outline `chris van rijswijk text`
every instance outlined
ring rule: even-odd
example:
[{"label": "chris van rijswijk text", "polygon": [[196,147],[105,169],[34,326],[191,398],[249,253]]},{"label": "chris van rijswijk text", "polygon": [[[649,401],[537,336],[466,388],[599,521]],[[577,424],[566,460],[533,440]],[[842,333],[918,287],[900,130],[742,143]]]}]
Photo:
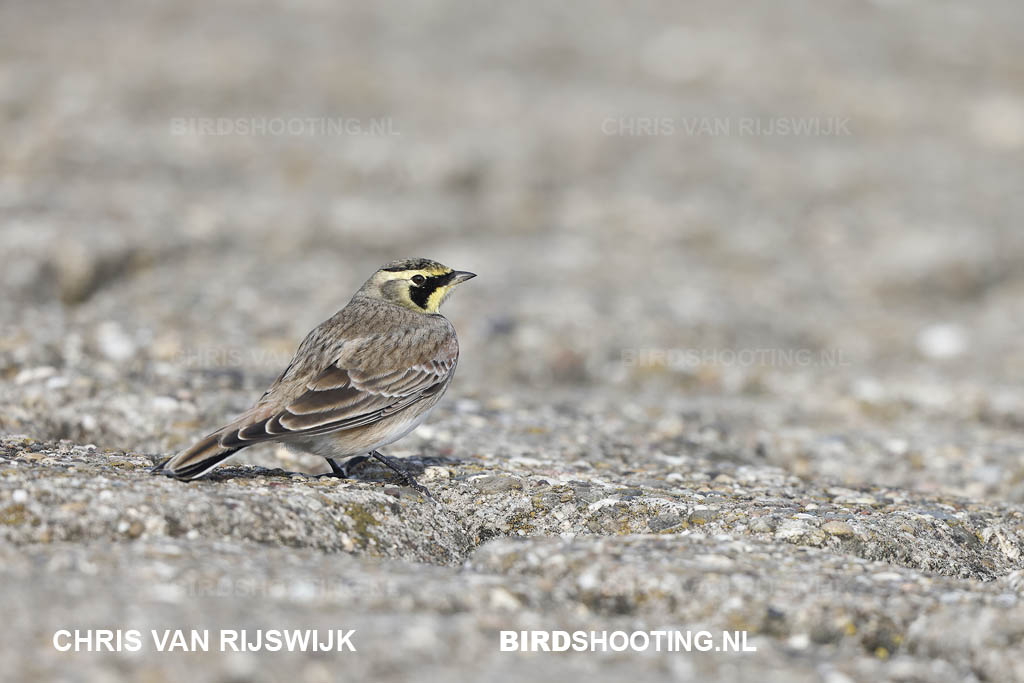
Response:
[{"label": "chris van rijswijk text", "polygon": [[136,652],[147,648],[160,652],[201,652],[212,651],[258,652],[263,651],[314,652],[318,651],[353,652],[357,651],[352,639],[356,629],[331,629],[327,630],[309,629],[223,629],[213,632],[217,635],[211,644],[210,630],[152,629],[146,632],[134,629],[103,629],[73,630],[61,629],[54,632],[52,642],[55,649],[62,652]]}]

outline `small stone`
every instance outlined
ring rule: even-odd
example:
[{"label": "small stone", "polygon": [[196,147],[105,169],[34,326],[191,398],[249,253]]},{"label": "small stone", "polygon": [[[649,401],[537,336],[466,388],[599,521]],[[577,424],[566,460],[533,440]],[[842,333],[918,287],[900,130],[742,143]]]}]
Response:
[{"label": "small stone", "polygon": [[158,413],[167,414],[178,410],[179,404],[177,400],[171,397],[165,396],[156,396],[151,399],[152,408]]},{"label": "small stone", "polygon": [[819,545],[824,542],[825,538],[824,532],[802,520],[792,519],[787,519],[782,522],[775,533],[775,538],[799,545]]},{"label": "small stone", "polygon": [[517,478],[508,475],[500,474],[489,475],[472,480],[472,483],[477,490],[483,493],[500,493],[512,490],[522,490],[523,486],[521,481]]},{"label": "small stone", "polygon": [[822,525],[821,530],[831,535],[841,537],[854,536],[854,530],[848,523],[836,520],[832,520]]},{"label": "small stone", "polygon": [[901,456],[906,454],[909,449],[909,442],[905,439],[894,438],[886,441],[885,446],[886,450],[891,454]]},{"label": "small stone", "polygon": [[648,527],[654,532],[660,532],[680,524],[682,520],[679,514],[669,513],[665,514],[659,515],[648,520]]},{"label": "small stone", "polygon": [[450,480],[452,476],[452,472],[449,468],[440,466],[432,466],[425,468],[423,474],[419,478],[421,482],[437,482]]},{"label": "small stone", "polygon": [[688,521],[692,524],[699,525],[703,525],[715,519],[718,515],[717,511],[706,508],[693,510],[688,517]]},{"label": "small stone", "polygon": [[514,611],[520,609],[522,605],[519,599],[505,588],[498,587],[491,590],[489,597],[490,606],[495,609],[501,611]]},{"label": "small stone", "polygon": [[113,321],[105,321],[99,325],[96,334],[96,340],[101,352],[111,361],[125,361],[135,355],[136,345],[133,339],[123,330],[119,324]]},{"label": "small stone", "polygon": [[944,360],[954,358],[963,354],[967,347],[968,343],[966,331],[960,325],[944,323],[932,325],[923,329],[918,333],[916,342],[919,352],[926,357],[935,360]]},{"label": "small stone", "polygon": [[853,680],[837,670],[828,671],[824,676],[824,683],[853,683]]},{"label": "small stone", "polygon": [[15,385],[23,385],[35,382],[49,379],[57,374],[56,368],[49,366],[41,366],[21,370],[14,378]]},{"label": "small stone", "polygon": [[806,649],[810,644],[810,638],[808,634],[804,633],[792,635],[787,641],[787,645],[792,648],[798,650]]}]

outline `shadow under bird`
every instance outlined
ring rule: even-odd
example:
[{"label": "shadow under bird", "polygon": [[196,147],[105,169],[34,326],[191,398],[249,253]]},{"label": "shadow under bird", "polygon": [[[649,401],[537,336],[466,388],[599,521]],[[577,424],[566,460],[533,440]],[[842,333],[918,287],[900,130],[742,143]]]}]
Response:
[{"label": "shadow under bird", "polygon": [[[376,450],[405,436],[421,424],[445,392],[455,373],[459,351],[455,328],[438,310],[454,288],[476,274],[455,270],[429,259],[408,259],[387,263],[369,278],[343,309],[308,333],[286,369],[251,408],[235,420],[153,468],[153,472],[184,480],[200,478],[240,449],[259,443],[279,442],[298,450],[326,457],[334,476],[347,477],[350,467],[372,456],[397,473],[405,483],[429,497],[430,493],[394,461]],[[352,458],[340,466],[338,459]]]}]

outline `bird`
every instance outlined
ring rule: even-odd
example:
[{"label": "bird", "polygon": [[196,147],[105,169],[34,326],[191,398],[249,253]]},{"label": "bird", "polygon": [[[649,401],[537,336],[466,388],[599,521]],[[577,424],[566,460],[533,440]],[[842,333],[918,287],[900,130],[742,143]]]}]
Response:
[{"label": "bird", "polygon": [[360,288],[342,309],[312,330],[299,345],[288,366],[249,410],[184,450],[156,465],[151,471],[181,480],[196,480],[242,449],[258,443],[279,442],[291,448],[325,457],[332,470],[327,476],[347,478],[354,465],[374,458],[396,473],[406,484],[430,498],[430,493],[393,459],[377,450],[402,438],[421,424],[446,392],[456,369],[460,349],[453,324],[439,312],[442,304],[457,286],[477,275],[467,271],[457,271],[427,258],[395,260],[380,267]]}]

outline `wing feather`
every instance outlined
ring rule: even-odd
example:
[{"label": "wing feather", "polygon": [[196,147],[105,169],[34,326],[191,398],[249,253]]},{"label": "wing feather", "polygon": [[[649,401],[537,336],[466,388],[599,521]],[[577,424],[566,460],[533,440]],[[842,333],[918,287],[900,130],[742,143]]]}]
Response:
[{"label": "wing feather", "polygon": [[443,390],[454,372],[457,361],[457,346],[454,352],[444,349],[434,358],[397,370],[380,373],[341,367],[339,363],[330,366],[306,385],[306,391],[281,410],[222,434],[220,444],[226,447],[246,446],[259,441],[291,436],[306,436],[362,427],[399,412]]},{"label": "wing feather", "polygon": [[306,415],[316,413],[332,412],[346,407],[359,405],[367,396],[366,392],[355,386],[350,385],[333,389],[321,390],[310,390],[288,406],[287,411],[294,415]]}]

